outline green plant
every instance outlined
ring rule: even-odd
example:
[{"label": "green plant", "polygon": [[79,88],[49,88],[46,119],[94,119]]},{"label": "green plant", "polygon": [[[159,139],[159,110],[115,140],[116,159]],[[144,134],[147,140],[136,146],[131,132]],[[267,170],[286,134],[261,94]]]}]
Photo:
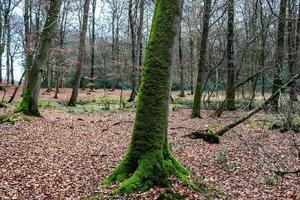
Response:
[{"label": "green plant", "polygon": [[263,179],[264,179],[264,183],[269,186],[274,186],[277,182],[277,177],[275,176],[264,176]]},{"label": "green plant", "polygon": [[2,123],[6,123],[14,125],[15,124],[15,120],[13,118],[13,114],[11,113],[8,114],[0,116],[0,125]]},{"label": "green plant", "polygon": [[218,151],[215,155],[215,159],[219,166],[223,169],[224,169],[228,170],[229,166],[228,165],[228,151],[226,147],[222,147],[220,151]]}]

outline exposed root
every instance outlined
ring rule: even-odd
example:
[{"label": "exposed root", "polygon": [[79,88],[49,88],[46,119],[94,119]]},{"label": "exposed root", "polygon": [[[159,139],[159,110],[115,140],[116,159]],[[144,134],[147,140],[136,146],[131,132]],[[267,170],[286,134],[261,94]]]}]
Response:
[{"label": "exposed root", "polygon": [[138,161],[138,166],[133,170],[132,166],[129,165],[129,159],[130,161],[128,154],[125,158],[116,168],[102,183],[102,185],[106,185],[116,183],[121,183],[117,189],[111,193],[113,194],[128,194],[133,192],[142,191],[146,191],[155,185],[163,187],[169,186],[169,182],[168,177],[175,176],[184,184],[189,186],[193,189],[200,192],[206,196],[210,192],[205,188],[203,188],[195,183],[189,178],[194,176],[175,158],[168,149],[164,154],[164,158],[161,164],[160,159],[153,155],[146,156],[142,159]]}]

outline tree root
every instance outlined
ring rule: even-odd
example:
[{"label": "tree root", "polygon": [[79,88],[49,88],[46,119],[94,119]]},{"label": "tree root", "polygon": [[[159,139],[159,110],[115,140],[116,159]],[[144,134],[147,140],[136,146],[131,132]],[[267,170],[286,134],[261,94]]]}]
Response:
[{"label": "tree root", "polygon": [[183,166],[172,154],[168,149],[164,154],[164,159],[160,166],[159,158],[152,156],[154,155],[147,156],[142,159],[138,161],[138,165],[135,170],[130,170],[133,168],[129,164],[129,159],[130,161],[128,154],[125,158],[116,168],[101,184],[103,185],[107,185],[115,183],[121,183],[119,187],[111,193],[112,195],[121,194],[127,194],[140,191],[142,192],[146,191],[153,186],[157,185],[163,187],[169,186],[169,182],[168,178],[174,175],[179,179],[179,181],[195,190],[200,192],[207,197],[211,196],[210,195],[210,189],[204,185],[199,186],[190,179],[193,177],[192,173]]}]

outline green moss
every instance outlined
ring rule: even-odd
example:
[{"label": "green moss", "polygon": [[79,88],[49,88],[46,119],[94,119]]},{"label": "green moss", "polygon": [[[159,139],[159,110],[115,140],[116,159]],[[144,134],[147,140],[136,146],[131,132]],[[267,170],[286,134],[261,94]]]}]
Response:
[{"label": "green moss", "polygon": [[27,87],[24,92],[22,100],[19,105],[18,108],[16,108],[15,112],[18,112],[23,113],[30,116],[35,116],[40,117],[41,115],[38,110],[33,110],[31,109],[33,100],[31,96],[30,95],[30,91],[28,87]]},{"label": "green moss", "polygon": [[169,105],[169,95],[172,57],[171,53],[174,47],[174,42],[176,34],[174,27],[176,17],[179,13],[179,1],[169,0],[157,0],[155,6],[155,11],[152,24],[150,37],[147,46],[145,59],[138,96],[136,117],[130,147],[126,155],[123,160],[109,176],[104,180],[102,184],[108,184],[121,182],[120,187],[113,193],[129,193],[139,191],[145,191],[154,186],[158,186],[165,187],[169,185],[169,177],[173,175],[177,176],[179,180],[195,189],[200,189],[189,179],[190,173],[172,154],[169,149],[167,141],[167,128]]},{"label": "green moss", "polygon": [[15,124],[15,120],[13,118],[12,113],[9,114],[0,116],[0,125],[2,123],[6,123],[14,125]]},{"label": "green moss", "polygon": [[7,106],[5,104],[1,103],[0,104],[0,108],[6,108]]}]

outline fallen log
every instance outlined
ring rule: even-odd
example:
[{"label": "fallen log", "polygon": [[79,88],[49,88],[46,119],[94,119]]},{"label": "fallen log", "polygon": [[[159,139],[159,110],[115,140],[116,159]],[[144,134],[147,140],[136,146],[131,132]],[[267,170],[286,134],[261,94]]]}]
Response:
[{"label": "fallen log", "polygon": [[268,105],[280,94],[281,90],[287,87],[300,77],[300,74],[297,74],[284,85],[280,88],[270,97],[261,105],[244,116],[240,118],[236,121],[231,123],[232,124],[227,125],[215,133],[216,135],[221,136],[225,134],[226,132],[242,123],[248,119],[255,114],[262,110]]}]

